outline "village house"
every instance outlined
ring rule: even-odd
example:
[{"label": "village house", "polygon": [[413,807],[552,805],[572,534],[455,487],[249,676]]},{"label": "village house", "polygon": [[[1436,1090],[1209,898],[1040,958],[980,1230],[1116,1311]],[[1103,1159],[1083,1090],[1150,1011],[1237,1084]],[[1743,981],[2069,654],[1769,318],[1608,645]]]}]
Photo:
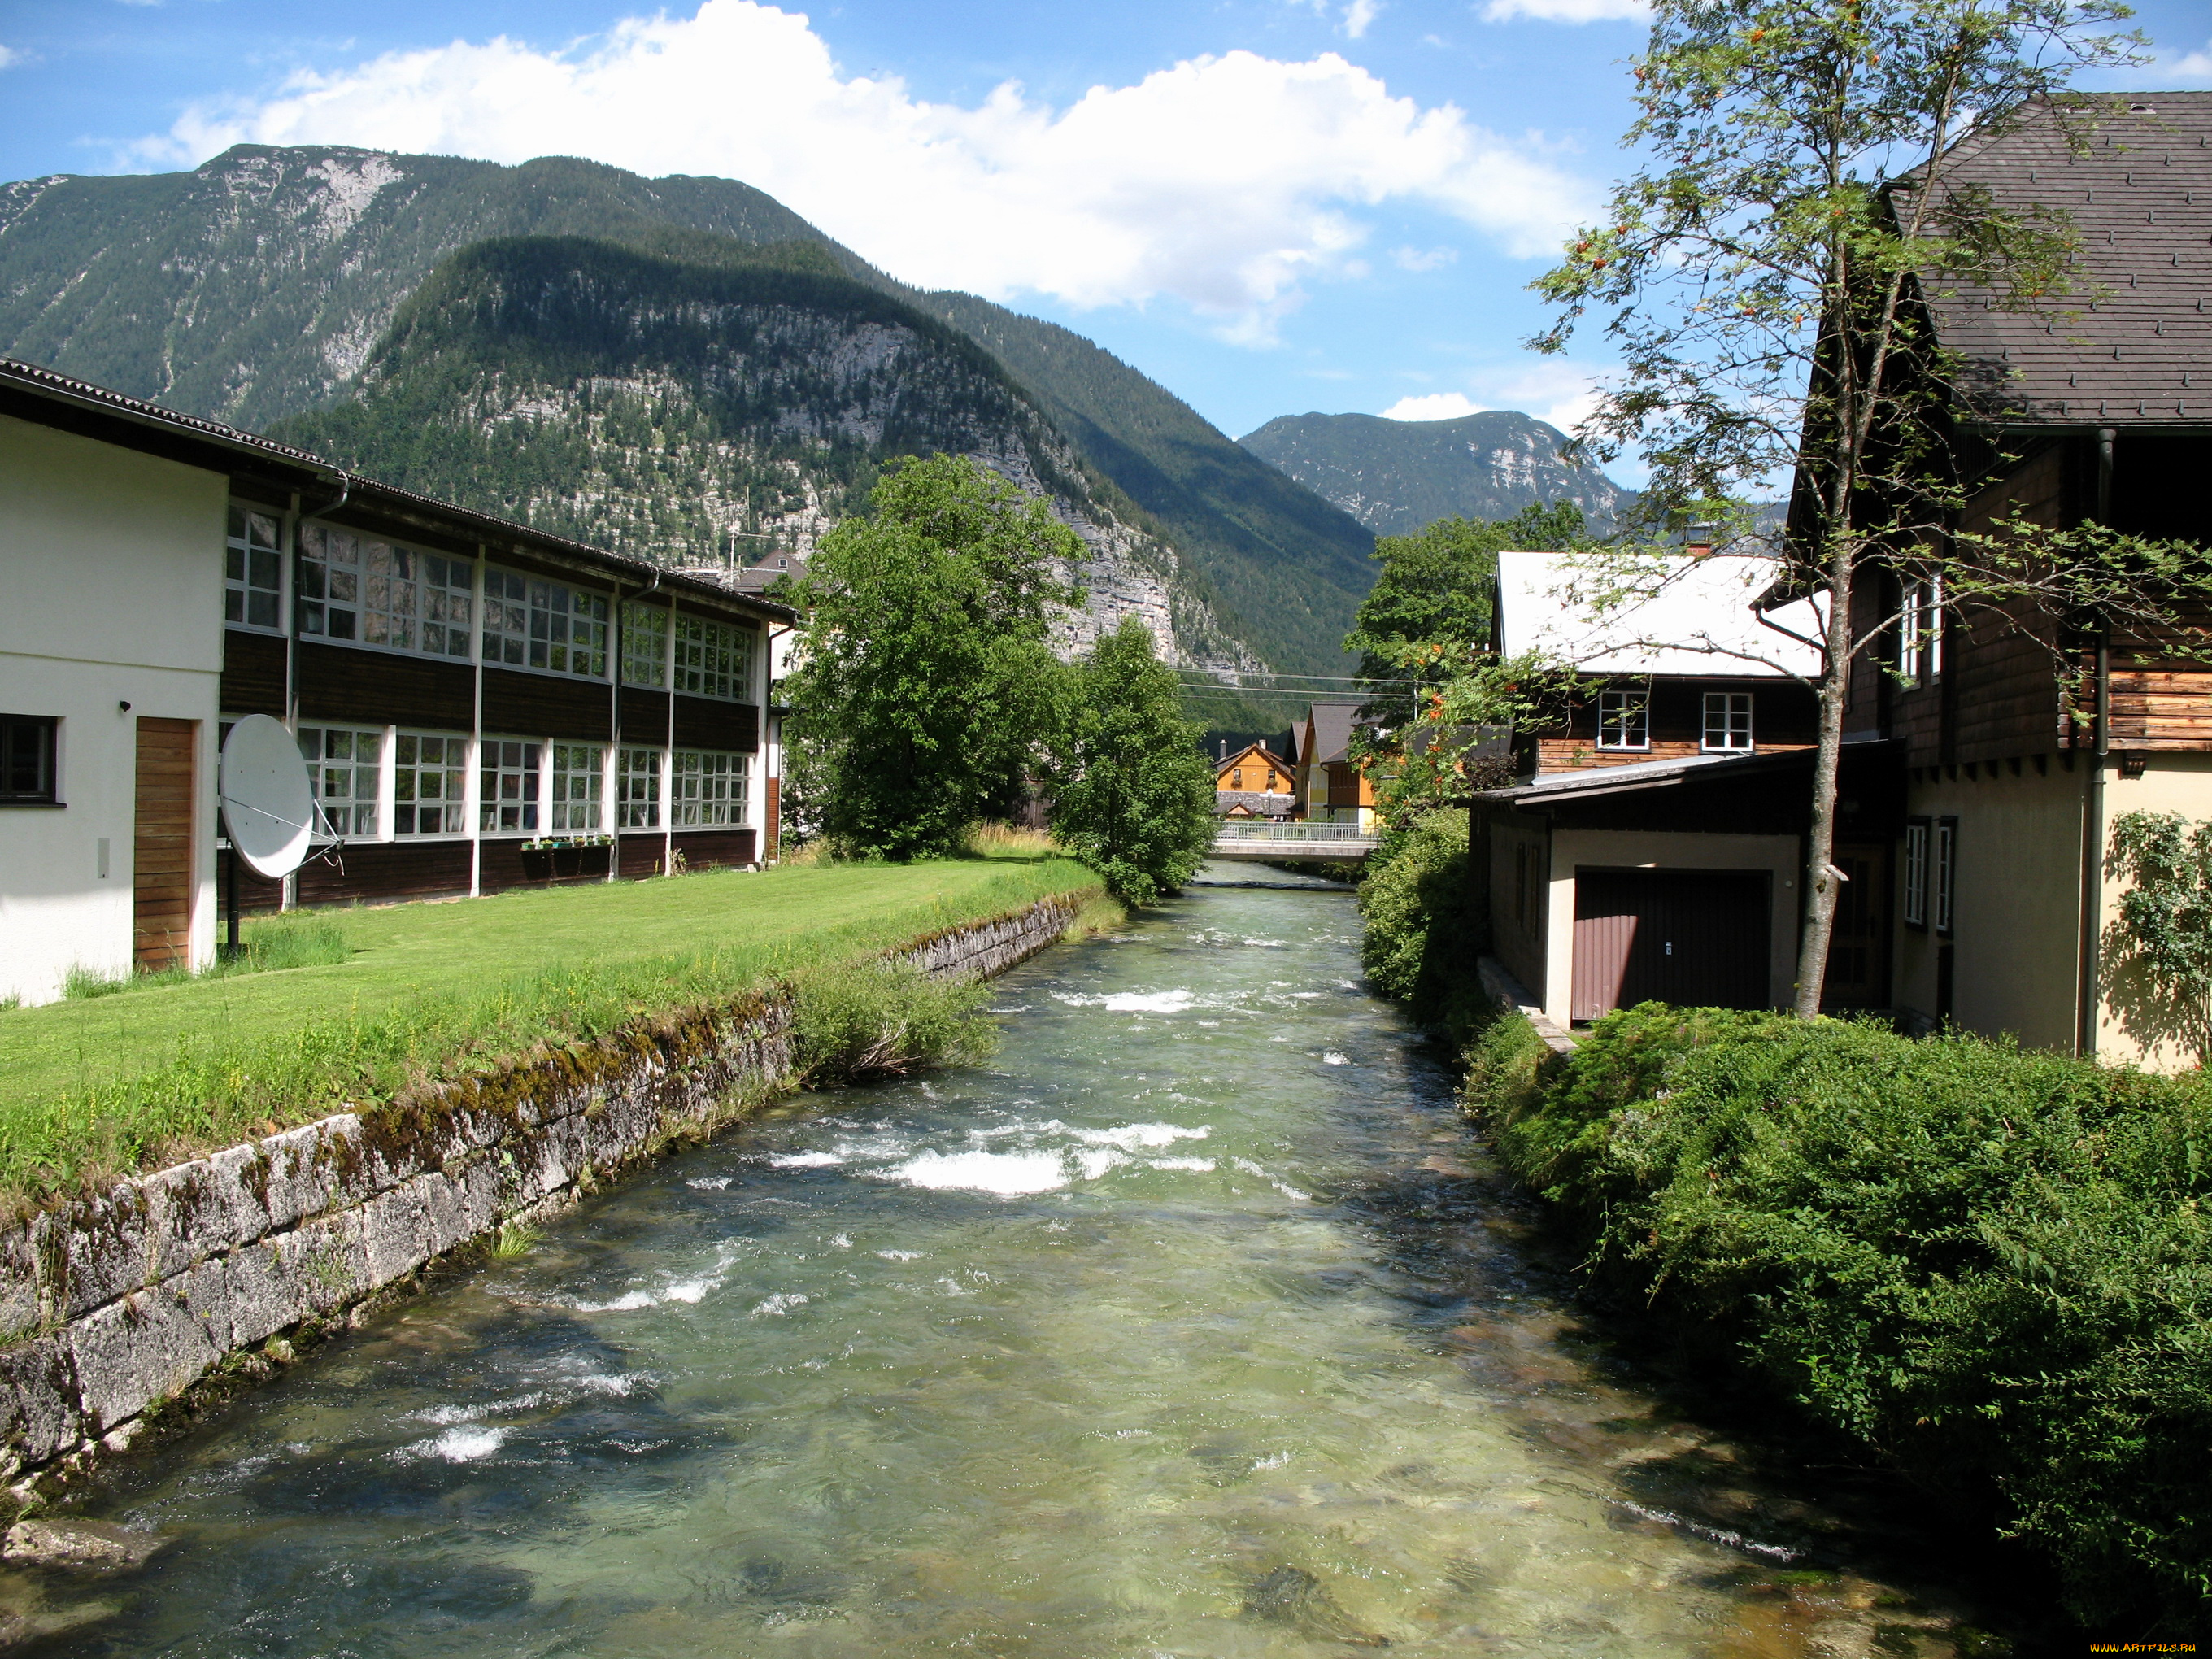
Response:
[{"label": "village house", "polygon": [[[794,621],[789,608],[349,474],[313,455],[17,362],[0,361],[0,558],[8,603],[0,611],[0,999],[54,1000],[73,970],[102,976],[212,961],[227,896],[247,909],[490,893],[521,885],[753,864],[773,854],[779,769],[775,720],[763,718],[773,638]],[[216,763],[228,723],[249,714],[273,716],[295,733],[317,799],[319,856],[280,884],[230,867],[218,815]]]},{"label": "village house", "polygon": [[[1910,1029],[1948,1023],[2043,1047],[2166,1067],[2195,1063],[2167,1008],[2106,957],[2121,889],[2106,858],[2111,823],[2138,808],[2212,819],[2212,675],[2200,661],[2170,661],[2089,617],[2064,638],[1972,615],[1880,574],[1864,585],[1863,623],[1902,617],[1882,657],[1861,662],[1850,689],[1836,862],[1846,876],[1829,964],[1828,1006],[1887,1010]],[[1984,531],[2015,509],[2061,529],[2094,521],[2146,536],[2212,542],[2212,93],[2169,93],[2124,100],[2078,154],[2047,121],[1967,147],[1956,186],[2065,210],[2080,231],[2082,295],[2012,311],[1972,289],[1925,301],[1936,338],[1965,362],[1950,397],[1951,461],[1977,488],[1957,527]],[[1777,726],[1751,683],[1750,746],[1740,754],[1711,751],[1720,683],[1680,682],[1670,716],[1655,671],[1647,733],[1681,746],[1669,757],[1632,761],[1623,740],[1638,736],[1632,690],[1611,676],[1581,728],[1529,734],[1523,778],[1474,802],[1480,881],[1498,957],[1563,1025],[1644,999],[1748,1006],[1786,1005],[1802,906],[1796,887],[1808,813],[1809,706],[1782,703]]]},{"label": "village house", "polygon": [[1305,821],[1343,823],[1364,830],[1375,827],[1375,793],[1373,780],[1358,764],[1350,752],[1362,698],[1316,700],[1292,727],[1297,817]]},{"label": "village house", "polygon": [[1265,743],[1255,742],[1231,754],[1225,751],[1216,759],[1216,814],[1224,817],[1287,819],[1294,814],[1297,804],[1295,764],[1274,753]]}]

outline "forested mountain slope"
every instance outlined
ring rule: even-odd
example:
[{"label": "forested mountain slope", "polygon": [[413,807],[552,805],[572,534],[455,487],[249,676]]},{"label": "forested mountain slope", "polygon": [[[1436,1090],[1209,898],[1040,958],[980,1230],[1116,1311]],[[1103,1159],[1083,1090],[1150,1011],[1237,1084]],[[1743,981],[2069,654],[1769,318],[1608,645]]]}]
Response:
[{"label": "forested mountain slope", "polygon": [[1063,625],[1061,648],[1074,651],[1129,613],[1141,615],[1174,659],[1196,666],[1249,667],[1252,660],[1180,580],[1176,553],[1116,514],[1115,499],[996,363],[963,335],[844,274],[814,242],[749,247],[702,237],[699,260],[652,256],[592,238],[503,238],[471,245],[441,263],[404,304],[342,401],[272,422],[272,434],[383,479],[629,554],[678,564],[749,563],[768,545],[806,550],[826,527],[861,506],[882,463],[892,456],[941,451],[972,454],[1051,503],[1091,550],[1075,576],[1088,591],[1085,611]]},{"label": "forested mountain slope", "polygon": [[1408,535],[1442,518],[1493,519],[1510,516],[1528,504],[1573,501],[1599,528],[1611,528],[1635,497],[1594,467],[1570,463],[1559,454],[1565,435],[1549,424],[1514,411],[1486,411],[1443,421],[1408,422],[1358,414],[1288,416],[1276,418],[1239,441],[1244,447],[1347,513],[1376,535]]},{"label": "forested mountain slope", "polygon": [[190,173],[112,179],[62,176],[0,185],[0,350],[179,409],[258,428],[343,399],[403,305],[447,257],[492,238],[585,236],[691,263],[714,263],[710,237],[750,245],[818,243],[849,279],[948,324],[981,348],[1063,437],[1131,531],[1151,535],[1182,556],[1175,580],[1190,599],[1279,668],[1340,672],[1338,644],[1371,579],[1369,537],[1353,520],[1249,454],[1161,387],[1079,337],[967,295],[917,293],[874,269],[760,191],[732,180],[680,176],[656,179],[568,157],[514,166],[329,147],[239,146]]}]

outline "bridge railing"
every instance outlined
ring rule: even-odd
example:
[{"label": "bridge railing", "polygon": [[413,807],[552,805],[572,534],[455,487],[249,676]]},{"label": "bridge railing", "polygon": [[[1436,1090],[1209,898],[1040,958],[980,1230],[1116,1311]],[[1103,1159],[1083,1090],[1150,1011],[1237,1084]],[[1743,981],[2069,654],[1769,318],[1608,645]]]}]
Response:
[{"label": "bridge railing", "polygon": [[1225,820],[1218,827],[1217,842],[1300,843],[1315,842],[1374,844],[1379,839],[1379,832],[1362,829],[1354,823],[1282,823]]}]

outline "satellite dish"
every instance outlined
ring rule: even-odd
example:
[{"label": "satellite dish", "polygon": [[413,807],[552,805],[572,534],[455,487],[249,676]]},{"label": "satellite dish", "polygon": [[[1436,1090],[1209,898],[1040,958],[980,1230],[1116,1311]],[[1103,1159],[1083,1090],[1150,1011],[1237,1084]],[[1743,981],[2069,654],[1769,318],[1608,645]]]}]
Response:
[{"label": "satellite dish", "polygon": [[296,870],[307,855],[316,817],[312,782],[295,738],[278,720],[258,714],[238,720],[223,743],[219,768],[219,789],[222,814],[233,848],[249,866],[265,878],[280,878]]}]

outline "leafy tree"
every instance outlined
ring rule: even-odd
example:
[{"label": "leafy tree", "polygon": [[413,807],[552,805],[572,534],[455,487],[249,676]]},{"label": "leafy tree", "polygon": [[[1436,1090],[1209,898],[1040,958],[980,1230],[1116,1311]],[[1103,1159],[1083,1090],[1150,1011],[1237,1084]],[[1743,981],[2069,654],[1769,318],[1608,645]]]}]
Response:
[{"label": "leafy tree", "polygon": [[[2187,1044],[2203,1063],[2212,1057],[2212,823],[2192,823],[2177,813],[2136,811],[2119,815],[2112,823],[2106,860],[2108,871],[2129,881],[2102,940],[2112,999],[2136,1036],[2148,1042],[2169,1037]],[[2132,976],[2153,994],[2139,1001],[2122,982]]]},{"label": "leafy tree", "polygon": [[[1560,351],[1586,310],[1601,307],[1624,369],[1577,437],[1597,459],[1640,447],[1653,473],[1639,509],[1647,526],[1704,516],[1793,471],[1799,480],[1789,555],[1798,588],[1825,598],[1812,683],[1820,702],[1796,1009],[1808,1018],[1819,1011],[1838,894],[1831,867],[1844,712],[1851,665],[1895,630],[1861,578],[1871,561],[1924,582],[1938,579],[1953,614],[1977,606],[2001,627],[2032,623],[2055,642],[2054,621],[2101,597],[2126,599],[2111,544],[2019,536],[1946,538],[1972,481],[1948,465],[1947,416],[1963,368],[1931,335],[1922,301],[1969,285],[1999,306],[2021,307],[2063,291],[2076,236],[2064,216],[2039,207],[2007,208],[1962,175],[1962,138],[1986,140],[2029,120],[2052,121],[2081,143],[2097,104],[2063,91],[2074,67],[2130,61],[2136,40],[2107,31],[2127,10],[2115,0],[1656,0],[1649,47],[1634,66],[1638,115],[1626,137],[1650,162],[1615,188],[1605,223],[1583,230],[1537,286],[1562,312],[1536,347]],[[1682,562],[1654,550],[1612,561],[1608,599],[1636,603],[1677,576]],[[1710,640],[1653,641],[1746,659]]]},{"label": "leafy tree", "polygon": [[1214,835],[1212,769],[1195,744],[1200,727],[1181,717],[1178,682],[1155,653],[1152,635],[1132,616],[1101,639],[1073,673],[1055,784],[1053,818],[1054,837],[1076,857],[1099,872],[1115,896],[1139,906],[1183,884],[1202,863]]},{"label": "leafy tree", "polygon": [[1504,550],[1562,550],[1591,544],[1582,509],[1571,501],[1547,505],[1532,503],[1510,517],[1483,521],[1455,517],[1439,520],[1413,535],[1377,538],[1374,556],[1382,567],[1375,586],[1361,605],[1344,649],[1361,654],[1358,675],[1372,698],[1364,712],[1393,728],[1413,718],[1416,698],[1408,678],[1425,687],[1438,684],[1465,667],[1469,653],[1488,644],[1497,555]]},{"label": "leafy tree", "polygon": [[793,596],[808,617],[799,638],[799,666],[786,684],[792,707],[790,773],[796,816],[818,828],[836,856],[901,859],[957,854],[969,826],[1018,798],[1051,731],[1065,672],[1046,644],[1051,612],[1080,597],[1054,575],[1054,562],[1079,558],[1081,541],[1046,508],[965,456],[940,454],[894,465],[872,492],[872,517],[846,521],[823,539]]}]

